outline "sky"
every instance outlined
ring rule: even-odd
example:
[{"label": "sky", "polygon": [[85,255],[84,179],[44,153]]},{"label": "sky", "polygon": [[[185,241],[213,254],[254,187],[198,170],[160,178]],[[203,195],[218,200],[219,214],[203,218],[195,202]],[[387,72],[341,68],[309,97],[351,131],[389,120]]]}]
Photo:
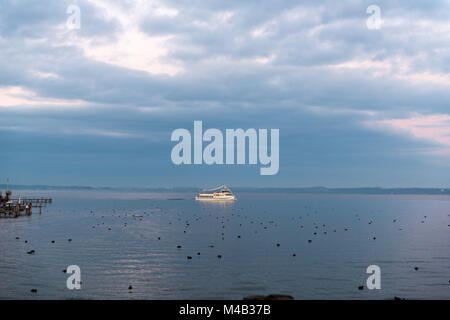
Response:
[{"label": "sky", "polygon": [[[338,187],[378,186],[385,187],[450,187],[450,1],[357,1],[211,0],[145,1],[31,0],[27,1],[5,0],[0,2],[0,182],[4,183],[7,177],[15,184],[30,184],[127,187],[230,186],[297,187],[319,186]],[[201,120],[204,128],[228,129],[279,128],[279,172],[275,175],[260,175],[260,165],[174,165],[171,160],[171,133],[179,127],[193,131],[194,120]],[[376,18],[369,5],[379,7],[378,29],[369,22]]]}]

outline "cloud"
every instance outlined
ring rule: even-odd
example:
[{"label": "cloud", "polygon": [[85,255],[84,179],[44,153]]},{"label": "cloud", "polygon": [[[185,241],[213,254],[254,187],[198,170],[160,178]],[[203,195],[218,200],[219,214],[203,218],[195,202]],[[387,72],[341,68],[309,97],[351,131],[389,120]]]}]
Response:
[{"label": "cloud", "polygon": [[393,131],[395,133],[405,133],[412,136],[415,139],[421,139],[429,141],[436,145],[429,153],[440,155],[445,154],[450,155],[450,114],[438,114],[426,115],[416,114],[408,118],[398,119],[388,119],[369,122],[367,123],[369,126],[383,130],[386,129]]},{"label": "cloud", "polygon": [[74,46],[80,48],[86,57],[98,61],[131,69],[143,71],[153,74],[165,74],[174,75],[182,69],[178,66],[162,60],[167,54],[167,41],[170,40],[170,36],[150,36],[141,31],[138,26],[143,16],[149,12],[153,15],[160,17],[173,16],[177,16],[177,10],[165,7],[154,2],[140,1],[135,1],[132,6],[126,7],[107,1],[91,1],[96,9],[103,12],[103,19],[107,21],[115,21],[119,26],[113,38],[102,39],[101,37],[87,37],[84,33],[70,32],[67,36],[67,29],[63,34],[67,37],[62,42],[62,46]]},{"label": "cloud", "polygon": [[[14,107],[27,108],[31,107],[35,108],[42,107],[57,107],[61,108],[68,107],[81,107],[86,105],[86,101],[76,100],[69,100],[57,99],[41,97],[37,96],[34,92],[30,91],[18,86],[14,86],[10,87],[0,87],[0,107]],[[39,77],[55,77],[52,75],[47,75],[38,74]]]},{"label": "cloud", "polygon": [[[129,176],[145,184],[148,161],[161,173],[172,176],[174,182],[190,176],[193,169],[174,169],[168,161],[170,132],[175,128],[189,127],[194,120],[203,120],[206,126],[222,128],[279,128],[282,145],[280,175],[272,183],[294,183],[326,184],[327,177],[337,184],[356,184],[366,182],[394,184],[393,173],[403,171],[402,177],[411,184],[423,182],[422,167],[440,173],[443,165],[434,163],[448,147],[449,86],[450,56],[449,3],[445,1],[378,1],[384,23],[380,30],[368,30],[366,24],[368,3],[351,1],[308,1],[266,0],[258,2],[232,1],[99,1],[77,0],[81,13],[81,28],[77,30],[66,29],[67,8],[73,1],[31,1],[3,1],[0,6],[0,113],[1,145],[12,146],[16,154],[47,151],[62,156],[78,180],[76,160],[83,164],[87,153],[93,157],[87,162],[99,171],[99,180],[124,168],[119,160],[105,160],[107,154],[121,159],[132,158],[139,173]],[[234,178],[258,183],[252,174],[237,170]],[[5,161],[4,170],[17,167],[7,155],[0,154]],[[94,162],[95,157],[112,166],[103,168]],[[219,177],[227,177],[229,172],[217,169]],[[38,142],[40,149],[33,149],[38,137],[49,143]],[[437,183],[445,178],[445,174],[433,179]],[[166,181],[160,176],[154,183]],[[211,180],[215,171],[211,167]]]}]

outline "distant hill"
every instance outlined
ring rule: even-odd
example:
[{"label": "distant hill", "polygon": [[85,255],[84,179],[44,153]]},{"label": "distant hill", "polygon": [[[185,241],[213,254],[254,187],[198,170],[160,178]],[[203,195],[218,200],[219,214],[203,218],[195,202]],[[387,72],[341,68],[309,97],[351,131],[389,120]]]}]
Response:
[{"label": "distant hill", "polygon": [[[307,188],[246,188],[246,191],[269,192],[275,192],[280,191],[288,193],[320,194],[415,194],[446,195],[450,195],[450,188],[444,188],[446,189],[438,188],[391,188],[371,187],[349,188],[338,188],[316,187],[311,187]],[[240,188],[233,188],[233,190],[237,190]]]},{"label": "distant hill", "polygon": [[[253,192],[274,193],[278,192],[291,193],[314,194],[417,194],[440,195],[450,195],[450,188],[392,188],[370,187],[348,188],[307,187],[301,188],[268,188],[246,187],[232,187],[232,190],[243,192]],[[60,186],[38,185],[9,185],[9,189],[14,190],[70,190],[87,191],[91,190],[104,191],[154,192],[198,192],[202,188],[190,187],[158,188],[130,187],[125,188],[109,187],[74,186]],[[6,190],[6,185],[4,184],[0,184],[0,190]]]}]

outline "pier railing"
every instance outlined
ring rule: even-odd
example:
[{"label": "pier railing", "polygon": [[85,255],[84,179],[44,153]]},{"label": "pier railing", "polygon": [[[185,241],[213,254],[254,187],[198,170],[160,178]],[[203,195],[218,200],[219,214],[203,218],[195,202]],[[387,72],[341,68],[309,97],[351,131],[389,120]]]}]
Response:
[{"label": "pier railing", "polygon": [[11,199],[12,201],[17,202],[20,200],[20,202],[26,203],[39,204],[47,204],[52,203],[52,198],[43,198],[45,197],[39,198],[33,198],[21,197],[19,198]]}]

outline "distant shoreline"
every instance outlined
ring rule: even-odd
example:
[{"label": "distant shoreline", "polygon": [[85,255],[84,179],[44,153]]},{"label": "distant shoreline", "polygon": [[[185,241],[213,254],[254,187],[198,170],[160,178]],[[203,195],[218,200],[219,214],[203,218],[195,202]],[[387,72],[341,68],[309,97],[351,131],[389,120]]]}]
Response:
[{"label": "distant shoreline", "polygon": [[[264,188],[250,187],[232,187],[233,190],[239,192],[248,192],[271,193],[281,192],[286,193],[315,194],[393,194],[406,195],[411,194],[434,195],[450,195],[450,188],[416,188],[412,187],[406,188],[393,188],[371,187],[349,188],[308,187],[294,188],[268,187]],[[122,188],[114,187],[101,187],[79,186],[60,186],[38,185],[15,185],[11,184],[8,189],[15,190],[50,190],[73,191],[104,191],[127,192],[154,192],[158,193],[191,192],[197,192],[203,188],[191,187],[157,188],[133,187],[126,187]],[[0,190],[6,190],[6,185],[0,183]]]}]

